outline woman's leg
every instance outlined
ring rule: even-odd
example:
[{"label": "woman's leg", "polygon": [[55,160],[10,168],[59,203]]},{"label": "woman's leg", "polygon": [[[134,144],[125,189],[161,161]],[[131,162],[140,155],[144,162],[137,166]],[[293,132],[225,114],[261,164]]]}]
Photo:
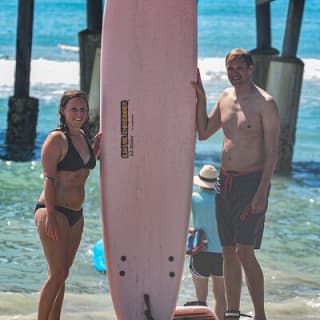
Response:
[{"label": "woman's leg", "polygon": [[[69,232],[68,249],[68,274],[72,265],[78,249],[80,244],[82,234],[83,230],[84,221],[82,217],[78,222],[71,227]],[[50,313],[49,320],[59,320],[60,318],[63,303],[65,290],[65,283],[61,289],[60,289]]]},{"label": "woman's leg", "polygon": [[41,208],[36,211],[35,216],[35,221],[42,245],[44,254],[48,264],[48,276],[40,292],[40,296],[38,308],[38,320],[49,320],[49,315],[60,290],[63,288],[65,280],[68,274],[67,262],[68,250],[68,241],[69,225],[67,219],[61,214],[57,212],[56,218],[58,229],[59,240],[53,240],[47,236],[45,230],[46,226],[47,208]]}]

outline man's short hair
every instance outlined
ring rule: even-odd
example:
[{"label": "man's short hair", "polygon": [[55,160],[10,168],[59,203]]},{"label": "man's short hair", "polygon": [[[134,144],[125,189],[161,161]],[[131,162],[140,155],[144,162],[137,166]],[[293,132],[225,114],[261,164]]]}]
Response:
[{"label": "man's short hair", "polygon": [[225,60],[226,65],[230,62],[236,59],[241,58],[242,58],[245,63],[247,66],[248,68],[250,65],[254,65],[254,63],[251,54],[247,50],[240,48],[235,48],[228,53]]}]

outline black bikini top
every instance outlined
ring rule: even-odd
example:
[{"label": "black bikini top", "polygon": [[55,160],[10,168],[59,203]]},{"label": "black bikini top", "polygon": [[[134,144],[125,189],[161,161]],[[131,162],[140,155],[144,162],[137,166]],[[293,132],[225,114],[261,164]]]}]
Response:
[{"label": "black bikini top", "polygon": [[72,142],[72,139],[65,133],[68,143],[68,150],[64,158],[58,163],[57,167],[58,171],[75,171],[79,170],[83,168],[93,169],[95,167],[96,163],[96,158],[92,148],[89,143],[86,137],[84,136],[88,146],[90,154],[90,158],[86,165],[78,152],[74,146]]}]

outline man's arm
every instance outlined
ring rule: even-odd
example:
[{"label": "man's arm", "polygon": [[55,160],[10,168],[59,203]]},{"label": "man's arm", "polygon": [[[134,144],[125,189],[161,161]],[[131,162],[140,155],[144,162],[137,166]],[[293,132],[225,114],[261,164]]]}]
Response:
[{"label": "man's arm", "polygon": [[267,197],[268,191],[272,176],[276,167],[278,158],[278,150],[279,142],[280,124],[279,115],[277,107],[275,102],[272,98],[267,102],[267,106],[262,110],[262,122],[264,137],[264,154],[265,158],[261,180],[256,193],[252,201],[251,205],[252,213],[260,213],[264,211],[266,206]]},{"label": "man's arm", "polygon": [[207,108],[206,95],[202,82],[199,70],[198,69],[197,77],[197,81],[192,83],[196,91],[196,96],[197,100],[196,105],[197,110],[196,111],[196,122],[198,134],[198,140],[205,140],[217,131],[221,126],[220,113],[218,103],[217,104],[208,118],[207,112]]}]

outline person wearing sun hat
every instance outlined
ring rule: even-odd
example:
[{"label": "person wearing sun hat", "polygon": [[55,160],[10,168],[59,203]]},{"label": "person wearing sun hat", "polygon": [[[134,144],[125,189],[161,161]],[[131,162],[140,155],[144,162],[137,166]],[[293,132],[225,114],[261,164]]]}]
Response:
[{"label": "person wearing sun hat", "polygon": [[207,249],[196,254],[190,257],[190,271],[192,275],[194,285],[196,291],[197,301],[188,304],[207,304],[208,288],[209,278],[212,278],[213,288],[213,295],[215,299],[215,306],[214,310],[219,320],[222,320],[226,307],[223,271],[222,247],[220,241],[217,226],[215,211],[215,185],[217,177],[217,170],[212,164],[205,164],[200,170],[198,175],[194,176],[194,181],[195,189],[192,195],[192,215],[193,227],[201,229],[205,232],[207,243]]},{"label": "person wearing sun hat", "polygon": [[206,189],[214,189],[217,177],[217,172],[216,168],[212,165],[208,164],[205,164],[201,169],[198,175],[194,176],[193,182],[200,187]]}]

